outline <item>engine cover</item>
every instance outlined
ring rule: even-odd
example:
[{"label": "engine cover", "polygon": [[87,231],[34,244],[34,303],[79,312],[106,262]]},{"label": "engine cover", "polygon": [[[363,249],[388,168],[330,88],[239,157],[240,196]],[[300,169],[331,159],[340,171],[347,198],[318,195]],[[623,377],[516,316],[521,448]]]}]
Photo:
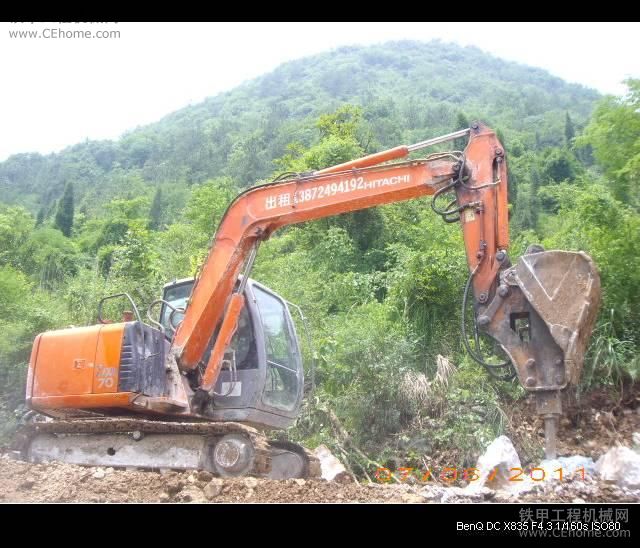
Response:
[{"label": "engine cover", "polygon": [[27,404],[32,408],[45,413],[53,410],[122,407],[128,407],[136,395],[159,396],[163,394],[165,373],[164,369],[165,345],[162,334],[157,330],[140,322],[130,322],[74,328],[46,332],[38,336],[34,343],[29,364],[26,393]]}]

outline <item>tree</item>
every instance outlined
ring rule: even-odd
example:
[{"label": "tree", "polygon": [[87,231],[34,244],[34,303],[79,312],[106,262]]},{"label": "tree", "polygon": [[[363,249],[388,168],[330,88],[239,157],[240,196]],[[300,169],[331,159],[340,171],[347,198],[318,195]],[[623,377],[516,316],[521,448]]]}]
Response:
[{"label": "tree", "polygon": [[580,167],[571,151],[567,149],[554,148],[549,150],[543,163],[543,179],[547,182],[551,182],[558,183],[566,180],[573,181],[580,171]]},{"label": "tree", "polygon": [[357,134],[362,122],[362,109],[356,105],[346,104],[332,113],[321,115],[315,125],[320,131],[322,139],[332,136],[342,139],[350,140],[352,139],[357,141]]},{"label": "tree", "polygon": [[198,233],[202,235],[206,241],[212,237],[226,210],[235,197],[237,192],[233,180],[228,177],[220,177],[205,182],[194,188],[185,210],[184,215],[196,229]]},{"label": "tree", "polygon": [[10,207],[8,208],[0,207],[0,266],[5,265],[19,266],[19,258],[16,250],[27,240],[33,229],[34,223],[33,218],[28,211],[21,207]]},{"label": "tree", "polygon": [[69,182],[66,186],[61,200],[59,201],[55,218],[54,225],[57,228],[67,237],[71,237],[74,219],[74,202],[73,183]]},{"label": "tree", "polygon": [[603,99],[599,104],[583,134],[576,140],[579,145],[591,145],[597,162],[604,170],[605,174],[610,180],[615,197],[620,200],[638,207],[640,202],[640,79],[630,79],[625,82],[629,90],[628,94],[621,98],[610,96]]},{"label": "tree", "polygon": [[[457,115],[455,131],[456,130],[468,129],[470,127],[470,123],[468,118],[461,110]],[[467,143],[467,138],[459,138],[454,140],[454,148],[457,150],[464,150]]]},{"label": "tree", "polygon": [[150,217],[148,227],[151,230],[159,230],[162,225],[163,210],[162,195],[162,189],[158,188],[155,193],[151,207],[150,213]]},{"label": "tree", "polygon": [[52,228],[41,228],[32,232],[24,243],[17,249],[16,253],[19,258],[19,267],[25,274],[29,274],[34,281],[42,288],[55,290],[68,277],[74,276],[78,268],[78,256],[76,247],[73,241],[66,238],[59,231]]},{"label": "tree", "polygon": [[566,112],[565,127],[565,136],[567,145],[570,145],[575,135],[575,130],[574,125],[568,111]]},{"label": "tree", "polygon": [[536,167],[534,166],[531,171],[531,189],[530,202],[529,206],[531,209],[530,219],[531,217],[532,228],[536,227],[538,223],[539,204],[540,204],[539,200],[538,193],[540,186],[540,176],[538,171]]},{"label": "tree", "polygon": [[38,228],[43,224],[45,216],[45,208],[43,205],[39,210],[37,216],[35,227],[36,228]]}]

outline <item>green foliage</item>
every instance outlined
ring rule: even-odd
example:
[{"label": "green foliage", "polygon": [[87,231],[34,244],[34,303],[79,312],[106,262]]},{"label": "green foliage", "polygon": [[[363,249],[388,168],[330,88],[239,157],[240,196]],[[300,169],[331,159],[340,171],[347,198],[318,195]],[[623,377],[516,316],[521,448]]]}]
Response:
[{"label": "green foliage", "polygon": [[572,153],[566,149],[554,148],[548,152],[543,162],[542,171],[542,177],[544,182],[559,183],[565,181],[573,181],[580,170],[579,164]]},{"label": "green foliage", "polygon": [[640,374],[640,359],[637,352],[637,345],[631,340],[624,338],[624,333],[617,333],[615,326],[620,321],[616,321],[614,309],[609,309],[609,318],[603,313],[601,320],[594,333],[587,358],[582,385],[587,388],[594,386],[611,386],[622,394],[625,386],[637,381]]},{"label": "green foliage", "polygon": [[622,203],[616,200],[604,184],[594,183],[587,188],[566,187],[564,194],[565,198],[557,216],[548,220],[546,231],[548,235],[543,242],[548,248],[586,250],[591,254],[599,269],[604,287],[604,308],[615,309],[625,318],[625,323],[637,321],[639,312],[637,305],[640,300],[640,251],[637,245],[637,238],[640,233],[640,216]]},{"label": "green foliage", "polygon": [[2,399],[15,407],[23,398],[26,366],[35,334],[57,325],[62,326],[66,319],[65,307],[54,295],[36,289],[25,274],[9,266],[2,266],[0,270],[0,328],[1,335],[0,340],[0,393]]},{"label": "green foliage", "polygon": [[208,181],[194,188],[185,211],[185,216],[193,225],[197,232],[201,233],[206,239],[211,238],[222,218],[227,208],[235,197],[236,193],[233,182],[229,177],[223,177]]},{"label": "green foliage", "polygon": [[38,211],[35,227],[37,228],[41,226],[43,224],[45,217],[46,212],[44,207],[41,207]]},{"label": "green foliage", "polygon": [[158,230],[162,228],[163,224],[163,212],[162,189],[158,187],[154,196],[149,216],[149,221],[148,228],[151,230]]},{"label": "green foliage", "polygon": [[347,104],[332,113],[321,115],[315,125],[320,131],[321,138],[335,137],[339,139],[348,140],[354,138],[359,128],[362,121],[362,109],[354,105]]},{"label": "green foliage", "polygon": [[70,237],[73,228],[74,218],[74,204],[73,183],[69,182],[65,187],[64,193],[59,203],[55,217],[54,226],[62,232],[66,237]]},{"label": "green foliage", "polygon": [[572,120],[568,111],[566,112],[565,127],[565,136],[566,142],[569,146],[571,144],[575,136],[575,128]]},{"label": "green foliage", "polygon": [[28,238],[18,249],[19,264],[23,272],[29,274],[33,280],[37,282],[40,287],[48,289],[56,289],[68,278],[77,272],[79,261],[76,245],[62,234],[59,230],[51,228],[39,228],[30,234]]},{"label": "green foliage", "polygon": [[640,116],[640,80],[630,79],[626,81],[628,88],[628,94],[621,98],[610,96],[602,99],[595,111],[593,117],[582,135],[577,139],[578,145],[591,145],[595,157],[611,184],[615,197],[636,207],[640,205]]},{"label": "green foliage", "polygon": [[628,377],[636,379],[638,366],[636,358],[640,344],[640,333],[636,328],[640,319],[640,252],[637,244],[640,227],[640,216],[632,209],[614,198],[610,188],[601,182],[594,181],[587,187],[573,187],[568,185],[556,194],[559,209],[557,216],[549,217],[545,227],[547,235],[543,242],[547,248],[585,250],[592,256],[600,272],[603,294],[599,325],[593,340],[590,355],[592,375],[601,381],[605,378],[620,379],[624,368]]},{"label": "green foliage", "polygon": [[20,262],[17,250],[25,243],[33,229],[33,218],[23,207],[8,207],[0,205],[0,266],[7,265],[18,266]]},{"label": "green foliage", "polygon": [[431,433],[431,454],[448,453],[452,461],[466,467],[475,465],[478,457],[495,438],[504,433],[506,422],[505,414],[500,405],[501,395],[503,401],[510,401],[504,394],[500,394],[495,384],[489,380],[481,367],[470,360],[465,360],[452,377],[446,393],[446,402],[441,415],[427,418],[425,422]]},{"label": "green foliage", "polygon": [[[459,112],[457,116],[454,130],[459,130],[466,129],[470,128],[471,122],[463,112]],[[453,145],[455,150],[463,150],[466,145],[466,139],[460,138],[455,140]]]}]

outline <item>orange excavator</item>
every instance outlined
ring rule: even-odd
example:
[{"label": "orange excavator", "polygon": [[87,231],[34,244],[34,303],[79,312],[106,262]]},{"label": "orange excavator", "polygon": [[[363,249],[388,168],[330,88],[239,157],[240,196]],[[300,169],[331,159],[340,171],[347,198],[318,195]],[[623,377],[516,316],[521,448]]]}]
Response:
[{"label": "orange excavator", "polygon": [[[25,425],[19,436],[23,458],[32,461],[57,460],[86,465],[179,469],[205,469],[223,476],[259,475],[274,478],[317,477],[320,464],[310,451],[292,443],[267,439],[268,430],[288,428],[296,419],[303,395],[303,370],[300,347],[287,301],[249,276],[260,243],[280,227],[431,194],[433,209],[447,222],[461,222],[470,274],[463,293],[462,337],[469,354],[497,378],[517,378],[526,390],[535,394],[537,409],[544,419],[547,457],[555,457],[556,423],[561,413],[561,392],[579,380],[586,347],[595,322],[600,296],[599,274],[590,258],[582,252],[548,251],[534,245],[512,266],[509,256],[506,152],[493,131],[479,122],[470,128],[409,146],[401,146],[312,173],[295,175],[243,191],[227,208],[199,277],[166,284],[162,298],[149,306],[146,323],[128,294],[113,295],[100,301],[97,325],[44,332],[35,339],[29,364],[26,393],[27,405],[41,417]],[[438,152],[421,159],[405,159],[414,151],[468,136],[465,151]],[[104,304],[115,298],[129,299],[132,310],[121,322],[109,323],[102,317]],[[488,363],[482,355],[481,333],[496,341],[508,359],[502,363]],[[471,306],[472,330],[466,327]]]}]

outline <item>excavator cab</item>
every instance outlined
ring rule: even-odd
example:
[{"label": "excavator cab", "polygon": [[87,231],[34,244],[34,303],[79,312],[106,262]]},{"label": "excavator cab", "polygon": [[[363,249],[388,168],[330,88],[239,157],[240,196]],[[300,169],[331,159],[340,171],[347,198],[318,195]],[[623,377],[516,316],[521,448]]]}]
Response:
[{"label": "excavator cab", "polygon": [[[247,423],[263,428],[286,428],[293,423],[301,405],[304,379],[301,354],[294,324],[286,303],[280,296],[254,280],[249,279],[244,291],[245,303],[238,320],[237,329],[225,354],[220,374],[215,386],[212,399],[203,412],[215,420]],[[160,312],[160,323],[165,329],[166,336],[170,338],[181,321],[194,284],[193,277],[166,284],[163,290],[163,302]],[[208,361],[215,338],[215,333],[203,358],[204,364]]]}]

